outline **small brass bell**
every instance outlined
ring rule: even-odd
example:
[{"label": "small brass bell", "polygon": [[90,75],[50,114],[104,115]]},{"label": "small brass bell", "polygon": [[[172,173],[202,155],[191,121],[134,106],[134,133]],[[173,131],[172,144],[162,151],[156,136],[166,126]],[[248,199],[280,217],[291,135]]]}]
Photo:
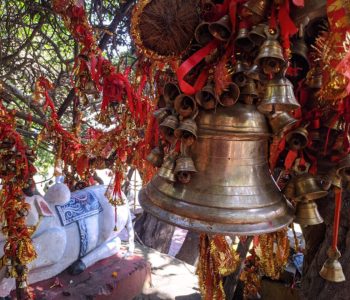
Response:
[{"label": "small brass bell", "polygon": [[269,116],[269,123],[272,129],[273,133],[277,136],[282,136],[292,128],[294,127],[294,126],[298,121],[286,112],[279,112]]},{"label": "small brass bell", "polygon": [[238,100],[239,99],[240,91],[239,87],[234,83],[230,83],[224,92],[220,95],[219,100],[218,100],[221,105],[226,107],[234,105]]},{"label": "small brass bell", "polygon": [[286,135],[286,140],[288,145],[290,149],[295,150],[300,150],[305,148],[308,144],[308,132],[305,127],[300,127],[290,132]]},{"label": "small brass bell", "polygon": [[209,23],[207,22],[203,22],[199,24],[195,30],[195,38],[197,42],[201,45],[205,45],[209,43],[213,38],[213,37],[209,30]]},{"label": "small brass bell", "polygon": [[295,97],[293,89],[293,86],[287,78],[283,77],[282,78],[270,80],[267,83],[263,99],[258,106],[259,111],[263,113],[290,111],[299,108],[300,106]]},{"label": "small brass bell", "polygon": [[194,116],[197,112],[197,106],[196,102],[192,96],[184,94],[180,94],[180,95],[176,97],[174,104],[175,111],[181,116],[184,118],[186,118]]},{"label": "small brass bell", "polygon": [[248,19],[251,24],[257,24],[261,22],[264,18],[266,15],[270,2],[270,0],[249,0],[243,4],[243,7],[248,10],[249,14],[245,15]]},{"label": "small brass bell", "polygon": [[327,252],[328,257],[323,266],[319,274],[323,278],[328,281],[333,282],[342,282],[346,280],[342,267],[338,259],[342,256],[341,255],[338,249],[334,249],[332,246]]},{"label": "small brass bell", "polygon": [[175,131],[174,133],[177,138],[181,138],[185,146],[191,146],[195,141],[197,137],[197,126],[196,122],[192,119],[189,118],[182,121],[179,126]]},{"label": "small brass bell", "polygon": [[163,164],[164,156],[164,152],[158,147],[155,148],[151,150],[151,151],[146,158],[147,161],[149,162],[154,166],[159,168]]},{"label": "small brass bell", "polygon": [[299,224],[303,226],[314,225],[320,224],[323,223],[323,219],[319,213],[316,203],[313,201],[302,201],[297,203],[296,211],[296,215],[294,221],[294,222]]},{"label": "small brass bell", "polygon": [[176,97],[180,95],[180,90],[177,84],[172,82],[169,82],[164,85],[163,92],[164,99],[166,103],[169,107],[173,107]]},{"label": "small brass bell", "polygon": [[183,184],[186,184],[190,182],[192,174],[197,172],[197,169],[196,169],[193,161],[191,157],[185,156],[180,156],[176,161],[176,166],[174,172],[179,182]]},{"label": "small brass bell", "polygon": [[320,180],[319,180],[314,176],[308,173],[306,173],[295,178],[295,200],[298,201],[309,201],[319,199],[325,197],[329,193],[322,188]]},{"label": "small brass bell", "polygon": [[144,209],[158,218],[181,227],[196,231],[225,234],[251,235],[272,232],[284,227],[293,220],[293,209],[283,196],[272,177],[268,165],[267,157],[269,133],[265,116],[258,112],[255,106],[239,103],[230,107],[217,106],[215,113],[201,109],[197,117],[198,133],[197,141],[191,148],[193,162],[198,172],[192,175],[189,184],[172,184],[157,175],[140,191],[139,196],[140,203]]},{"label": "small brass bell", "polygon": [[175,165],[175,161],[174,157],[170,156],[168,156],[164,161],[164,162],[158,171],[158,176],[169,182],[176,182],[176,178],[174,172]]},{"label": "small brass bell", "polygon": [[350,155],[347,155],[347,156],[340,160],[337,167],[336,174],[339,176],[345,181],[349,182],[350,180]]},{"label": "small brass bell", "polygon": [[294,6],[294,4],[291,8],[291,16],[296,25],[303,23],[306,18],[310,18],[310,22],[321,17],[326,16],[327,12],[326,5],[327,7],[327,1],[325,0],[309,0],[304,2],[304,6],[300,7],[301,6]]},{"label": "small brass bell", "polygon": [[257,90],[255,82],[251,79],[247,79],[247,81],[245,85],[240,89],[240,96],[243,102],[247,104],[253,104],[259,96],[259,94]]},{"label": "small brass bell", "polygon": [[207,85],[201,90],[196,93],[195,98],[197,103],[202,107],[207,110],[213,109],[216,107],[218,100],[216,95],[215,94],[214,90],[213,85]]},{"label": "small brass bell", "polygon": [[255,64],[253,65],[246,71],[245,72],[246,77],[252,79],[256,81],[259,81],[260,80],[259,71],[259,67]]},{"label": "small brass bell", "polygon": [[217,39],[221,41],[228,41],[231,35],[231,31],[232,27],[230,19],[228,15],[226,15],[222,17],[222,18],[215,22],[209,24],[209,31],[213,37],[214,36]]},{"label": "small brass bell", "polygon": [[159,125],[160,130],[161,129],[165,136],[165,138],[168,142],[173,143],[175,140],[174,130],[178,127],[179,123],[179,121],[177,117],[173,115],[169,115],[171,116],[166,117],[163,122]]},{"label": "small brass bell", "polygon": [[342,118],[338,116],[336,112],[335,112],[333,113],[332,113],[328,116],[324,123],[324,126],[333,130],[339,131],[343,131],[345,127],[345,123]]},{"label": "small brass bell", "polygon": [[290,200],[295,198],[295,184],[293,179],[289,181],[286,185],[283,190],[283,193],[286,198]]},{"label": "small brass bell", "polygon": [[234,72],[232,76],[232,80],[240,87],[245,85],[246,83],[246,79],[245,72],[246,70],[244,62],[238,61],[237,60],[236,65],[234,69]]},{"label": "small brass bell", "polygon": [[169,117],[170,112],[168,108],[161,108],[153,112],[153,116],[155,117],[159,124],[163,122],[168,115]]},{"label": "small brass bell", "polygon": [[308,48],[303,38],[298,38],[293,41],[291,47],[291,57],[290,61],[293,68],[297,68],[299,73],[300,74],[296,77],[298,78],[304,78],[309,70],[310,68],[310,64],[308,58]]},{"label": "small brass bell", "polygon": [[322,70],[320,66],[316,66],[309,71],[306,76],[306,80],[305,82],[308,87],[312,89],[321,89],[322,85],[322,79],[323,75],[322,74]]},{"label": "small brass bell", "polygon": [[253,41],[249,38],[249,32],[248,28],[240,28],[238,32],[237,36],[235,40],[235,45],[236,47],[245,51],[250,51],[254,46],[254,45]]},{"label": "small brass bell", "polygon": [[249,33],[248,36],[251,41],[256,45],[259,46],[261,46],[266,39],[265,28],[267,25],[262,23],[255,26],[254,25],[252,29]]},{"label": "small brass bell", "polygon": [[259,53],[255,61],[259,66],[262,71],[267,75],[271,75],[279,73],[284,70],[287,64],[286,60],[284,59],[282,46],[280,44],[277,40],[278,32],[274,33],[275,34],[270,33],[267,27],[265,27],[264,31],[267,37],[266,41],[261,45]]}]

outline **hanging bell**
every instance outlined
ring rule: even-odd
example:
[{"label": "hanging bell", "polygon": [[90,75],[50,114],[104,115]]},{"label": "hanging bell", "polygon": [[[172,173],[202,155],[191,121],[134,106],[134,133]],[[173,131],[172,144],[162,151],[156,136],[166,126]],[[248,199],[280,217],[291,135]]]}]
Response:
[{"label": "hanging bell", "polygon": [[238,103],[230,107],[218,106],[215,113],[202,110],[197,117],[198,133],[197,142],[191,147],[192,157],[198,173],[193,174],[190,182],[186,185],[171,184],[160,177],[156,175],[147,186],[142,189],[139,195],[139,200],[144,209],[158,218],[186,229],[211,233],[248,235],[252,235],[276,231],[290,223],[293,218],[293,208],[288,203],[278,188],[270,173],[267,158],[269,132],[265,117],[257,111],[255,106]]},{"label": "hanging bell", "polygon": [[199,24],[195,30],[195,40],[201,45],[205,45],[209,43],[213,38],[213,37],[209,30],[209,23],[207,22],[203,22]]},{"label": "hanging bell", "polygon": [[230,83],[223,93],[220,96],[218,101],[220,105],[225,106],[225,107],[234,105],[238,100],[239,99],[240,91],[239,87],[234,83]]},{"label": "hanging bell", "polygon": [[305,1],[303,6],[294,6],[294,4],[291,8],[291,17],[295,24],[299,25],[301,22],[302,24],[307,17],[310,21],[310,22],[316,19],[327,15],[327,9],[326,11],[327,1],[325,0],[307,0],[309,1]]},{"label": "hanging bell", "polygon": [[184,119],[180,124],[178,128],[176,129],[174,133],[177,138],[181,138],[181,139],[185,146],[191,146],[195,141],[197,137],[197,126],[196,122],[192,119],[188,118],[189,119]]},{"label": "hanging bell", "polygon": [[169,143],[173,143],[175,140],[176,139],[174,133],[175,129],[178,127],[179,123],[177,116],[171,115],[167,117],[166,117],[163,122],[159,125],[160,131],[161,129],[165,136],[165,138]]},{"label": "hanging bell", "polygon": [[350,180],[350,155],[348,155],[342,159],[338,162],[338,166],[336,172],[336,174],[342,178],[345,181],[349,182]]},{"label": "hanging bell", "polygon": [[339,116],[335,111],[328,116],[324,123],[324,126],[333,130],[340,131],[344,131],[345,127],[345,123],[342,118],[343,117]]},{"label": "hanging bell", "polygon": [[277,40],[278,32],[272,33],[269,31],[268,27],[265,27],[264,31],[267,37],[266,41],[261,45],[259,53],[255,61],[256,65],[257,63],[265,75],[271,75],[277,74],[284,70],[287,64],[286,60],[284,59],[282,46],[280,44]]},{"label": "hanging bell", "polygon": [[213,85],[207,85],[201,90],[196,93],[195,98],[197,103],[202,107],[207,110],[213,109],[216,107],[218,100],[215,94],[214,90]]},{"label": "hanging bell", "polygon": [[242,12],[244,13],[244,17],[248,18],[248,21],[252,24],[257,24],[261,22],[265,18],[270,2],[270,0],[249,0],[243,4],[243,8],[244,8],[248,11],[246,12]]},{"label": "hanging bell", "polygon": [[183,184],[188,184],[191,180],[192,175],[197,172],[193,161],[191,157],[185,156],[181,156],[183,157],[179,157],[176,161],[176,166],[174,172],[179,182]]},{"label": "hanging bell", "polygon": [[297,203],[296,210],[296,215],[294,221],[294,222],[299,224],[303,226],[315,225],[323,223],[323,219],[319,213],[316,203],[313,201],[302,201]]},{"label": "hanging bell", "polygon": [[247,76],[245,77],[252,79],[256,81],[260,81],[259,68],[255,63],[254,65],[253,65],[246,71],[243,73]]},{"label": "hanging bell", "polygon": [[159,124],[163,122],[168,115],[169,117],[170,112],[168,108],[161,108],[153,112],[153,116],[155,117]]},{"label": "hanging bell", "polygon": [[184,94],[180,94],[175,100],[174,106],[175,110],[178,114],[184,118],[192,117],[196,114],[198,109],[197,106],[196,102],[192,96]]},{"label": "hanging bell", "polygon": [[263,113],[290,111],[299,108],[300,106],[295,97],[293,89],[293,86],[287,78],[283,77],[282,78],[270,80],[267,84],[265,91],[265,94],[262,100],[258,106],[259,111]]},{"label": "hanging bell", "polygon": [[294,181],[295,187],[295,201],[309,201],[319,199],[324,197],[327,196],[328,192],[323,189],[319,180],[314,176],[308,173],[299,176],[295,178],[295,183]]},{"label": "hanging bell", "polygon": [[152,149],[150,153],[147,155],[146,160],[154,166],[159,168],[163,164],[164,156],[164,152],[159,147],[155,147],[157,148]]},{"label": "hanging bell", "polygon": [[258,91],[257,90],[255,82],[251,79],[247,79],[247,81],[245,85],[240,89],[240,97],[244,103],[248,104],[252,104],[258,99],[259,95]]},{"label": "hanging bell", "polygon": [[338,249],[334,249],[331,247],[327,252],[328,257],[321,270],[319,274],[323,278],[328,281],[333,282],[342,282],[346,280],[342,267],[338,259],[342,256],[341,255]]},{"label": "hanging bell", "polygon": [[266,39],[267,37],[265,33],[266,24],[265,24],[262,23],[255,26],[254,25],[252,29],[249,33],[248,36],[249,38],[255,45],[260,47]]},{"label": "hanging bell", "polygon": [[306,75],[310,68],[310,64],[308,58],[308,48],[303,38],[298,38],[293,41],[291,47],[291,57],[290,59],[291,67],[296,68],[298,73],[297,79],[305,78]]},{"label": "hanging bell", "polygon": [[173,156],[168,156],[164,161],[164,162],[158,171],[158,176],[164,180],[166,182],[172,182],[170,183],[176,182],[176,178],[174,172],[175,164],[175,160]]},{"label": "hanging bell", "polygon": [[293,179],[289,181],[283,189],[283,193],[284,195],[287,199],[291,200],[295,198],[295,184]]},{"label": "hanging bell", "polygon": [[286,141],[288,145],[291,150],[300,150],[305,148],[308,144],[308,132],[305,127],[300,127],[290,132],[286,135]]},{"label": "hanging bell", "polygon": [[163,90],[163,96],[166,103],[168,107],[172,107],[174,106],[174,102],[177,96],[179,96],[181,92],[177,84],[172,82],[169,82],[165,84]]},{"label": "hanging bell", "polygon": [[249,37],[249,32],[248,28],[240,28],[238,32],[237,36],[235,40],[235,45],[236,47],[245,51],[249,51],[254,47],[254,43],[253,42]]},{"label": "hanging bell", "polygon": [[278,112],[280,113],[276,113],[269,116],[269,123],[272,129],[273,133],[277,136],[282,136],[292,128],[294,127],[294,126],[298,121],[289,114],[286,112]]},{"label": "hanging bell", "polygon": [[215,22],[209,24],[209,31],[213,37],[214,36],[217,39],[224,42],[228,41],[231,35],[231,31],[232,27],[230,19],[231,18],[227,15],[226,15],[222,17],[222,18]]},{"label": "hanging bell", "polygon": [[309,71],[306,76],[306,80],[305,82],[308,87],[312,89],[321,89],[322,87],[322,77],[323,79],[322,71],[321,67],[316,65],[316,66]]},{"label": "hanging bell", "polygon": [[246,79],[245,72],[246,70],[244,62],[238,61],[237,60],[232,77],[233,82],[240,86],[240,87],[245,85],[246,83]]}]

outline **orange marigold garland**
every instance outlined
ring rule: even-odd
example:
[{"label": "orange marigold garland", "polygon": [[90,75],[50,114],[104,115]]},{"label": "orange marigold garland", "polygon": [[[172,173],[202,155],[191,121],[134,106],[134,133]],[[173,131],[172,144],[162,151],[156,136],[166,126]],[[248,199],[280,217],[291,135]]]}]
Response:
[{"label": "orange marigold garland", "polygon": [[4,256],[1,262],[6,265],[9,276],[16,278],[17,291],[23,293],[27,285],[28,263],[32,262],[36,257],[36,253],[33,245],[31,239],[32,230],[26,226],[26,216],[30,208],[29,204],[25,203],[25,198],[22,189],[29,187],[31,179],[36,172],[36,170],[32,163],[35,159],[34,154],[27,146],[15,129],[16,128],[15,115],[11,111],[7,111],[0,101],[0,177],[2,181],[2,189],[0,201],[1,205],[0,211],[3,224],[2,231],[7,238],[4,250]]}]

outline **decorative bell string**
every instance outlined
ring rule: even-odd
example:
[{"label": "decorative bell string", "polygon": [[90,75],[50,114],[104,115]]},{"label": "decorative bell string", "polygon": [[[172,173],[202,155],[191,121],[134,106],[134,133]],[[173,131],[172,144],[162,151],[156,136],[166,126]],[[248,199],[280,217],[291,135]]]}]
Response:
[{"label": "decorative bell string", "polygon": [[192,175],[197,172],[193,161],[191,157],[187,156],[180,156],[176,161],[176,166],[174,172],[178,181],[183,184],[188,184],[191,180]]},{"label": "decorative bell string", "polygon": [[215,94],[214,90],[213,85],[207,85],[201,90],[196,93],[195,98],[197,103],[202,107],[207,110],[213,109],[216,107],[218,100],[217,96]]},{"label": "decorative bell string", "polygon": [[305,148],[308,144],[308,132],[305,127],[300,127],[290,132],[286,135],[286,141],[288,145],[291,150],[300,150]]},{"label": "decorative bell string", "polygon": [[157,147],[151,150],[151,151],[146,158],[146,160],[152,164],[154,166],[159,168],[163,164],[164,158],[164,152],[162,148],[161,147]]},{"label": "decorative bell string", "polygon": [[169,143],[173,143],[175,140],[174,130],[178,127],[179,123],[179,121],[177,117],[173,115],[169,115],[171,116],[166,117],[163,122],[159,125],[160,130],[162,131],[165,136],[165,138]]},{"label": "decorative bell string", "polygon": [[323,223],[323,219],[320,214],[318,210],[317,205],[314,201],[302,201],[297,203],[296,210],[296,215],[294,221],[294,222],[299,224],[303,226],[315,225]]},{"label": "decorative bell string", "polygon": [[222,106],[226,106],[225,107],[234,105],[238,100],[239,99],[240,91],[239,87],[234,83],[231,82],[228,86],[220,96],[218,100],[218,101]]},{"label": "decorative bell string", "polygon": [[274,79],[268,81],[265,91],[264,96],[262,100],[258,106],[259,111],[263,113],[278,112],[286,111],[287,112],[299,108],[300,106],[295,97],[292,84],[287,78],[283,77],[282,78]]},{"label": "decorative bell string", "polygon": [[209,23],[207,22],[201,22],[197,27],[195,31],[195,40],[201,45],[205,45],[209,43],[213,38],[213,37],[209,30]]},{"label": "decorative bell string", "polygon": [[209,31],[213,37],[214,36],[217,39],[224,42],[228,41],[231,35],[231,31],[232,25],[231,26],[230,16],[226,15],[222,17],[222,18],[215,22],[209,24]]},{"label": "decorative bell string", "polygon": [[181,116],[184,118],[192,117],[196,114],[198,110],[196,102],[192,96],[184,94],[180,94],[180,95],[176,97],[174,104],[175,111]]},{"label": "decorative bell string", "polygon": [[182,121],[181,121],[179,126],[175,131],[174,133],[177,138],[181,138],[182,142],[185,146],[191,146],[195,141],[197,137],[197,125],[195,121],[192,119],[188,118]]},{"label": "decorative bell string", "polygon": [[261,45],[259,53],[255,61],[259,66],[263,73],[272,77],[276,74],[281,73],[286,67],[287,63],[283,55],[283,50],[281,44],[277,41],[278,35],[278,31],[272,33],[266,26],[264,30],[267,37],[266,41]]},{"label": "decorative bell string", "polygon": [[163,90],[163,96],[167,106],[172,107],[174,106],[175,99],[179,96],[181,92],[177,84],[172,82],[169,82],[165,84]]},{"label": "decorative bell string", "polygon": [[269,123],[272,129],[273,133],[277,136],[282,136],[287,132],[293,128],[298,121],[289,114],[286,112],[280,112],[269,115]]},{"label": "decorative bell string", "polygon": [[275,231],[284,227],[293,220],[293,208],[286,200],[278,188],[270,173],[267,158],[269,132],[265,116],[257,111],[255,106],[238,103],[230,107],[218,106],[215,113],[203,110],[197,115],[198,135],[197,140],[191,148],[193,162],[198,172],[193,174],[188,184],[172,184],[157,174],[141,191],[139,195],[139,200],[144,209],[156,217],[180,227],[202,232],[226,234],[252,235]]}]

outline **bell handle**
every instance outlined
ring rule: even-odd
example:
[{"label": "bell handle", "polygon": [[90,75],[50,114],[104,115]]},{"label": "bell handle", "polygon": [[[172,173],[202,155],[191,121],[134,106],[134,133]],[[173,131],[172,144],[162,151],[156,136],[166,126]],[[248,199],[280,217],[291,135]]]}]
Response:
[{"label": "bell handle", "polygon": [[280,32],[278,28],[274,29],[268,27],[270,26],[265,26],[264,31],[266,35],[268,40],[277,40],[277,39],[279,36]]}]

